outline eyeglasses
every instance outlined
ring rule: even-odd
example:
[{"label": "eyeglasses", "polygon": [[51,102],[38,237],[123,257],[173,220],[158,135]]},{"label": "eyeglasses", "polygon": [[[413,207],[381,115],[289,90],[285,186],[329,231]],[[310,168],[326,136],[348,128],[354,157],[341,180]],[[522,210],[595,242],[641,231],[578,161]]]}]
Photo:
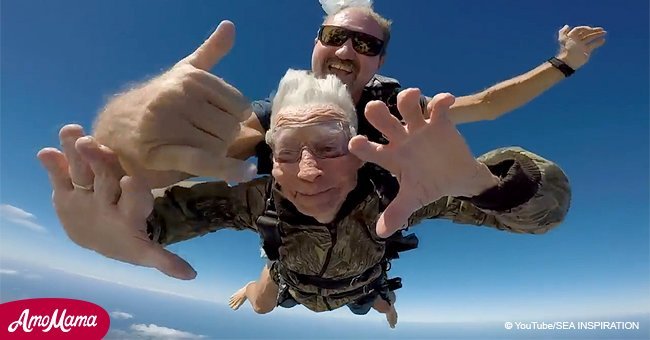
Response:
[{"label": "eyeglasses", "polygon": [[299,162],[303,154],[303,150],[307,149],[313,156],[319,159],[327,159],[340,157],[349,154],[348,143],[351,137],[351,135],[348,122],[333,121],[331,122],[321,123],[310,125],[292,126],[278,127],[273,133],[274,135],[273,140],[270,144],[273,154],[274,159],[280,163],[294,163]]},{"label": "eyeglasses", "polygon": [[342,27],[336,26],[324,25],[320,27],[318,34],[318,39],[325,45],[338,47],[343,45],[351,37],[353,49],[360,54],[372,57],[379,55],[383,51],[384,45],[384,41],[366,33],[352,31]]}]

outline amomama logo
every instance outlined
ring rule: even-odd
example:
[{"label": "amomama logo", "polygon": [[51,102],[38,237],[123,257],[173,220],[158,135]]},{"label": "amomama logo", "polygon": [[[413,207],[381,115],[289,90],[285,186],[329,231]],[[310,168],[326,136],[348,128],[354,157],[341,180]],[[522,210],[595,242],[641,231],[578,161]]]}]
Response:
[{"label": "amomama logo", "polygon": [[14,301],[0,304],[0,339],[102,339],[108,331],[110,324],[110,319],[108,314],[102,307],[86,301],[61,298],[39,298]]}]

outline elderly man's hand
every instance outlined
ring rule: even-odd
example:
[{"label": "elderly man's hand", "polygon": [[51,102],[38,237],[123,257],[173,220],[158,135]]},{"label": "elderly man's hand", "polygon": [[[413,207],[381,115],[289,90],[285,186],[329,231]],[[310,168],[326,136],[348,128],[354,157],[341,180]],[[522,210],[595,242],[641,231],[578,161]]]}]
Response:
[{"label": "elderly man's hand", "polygon": [[83,131],[79,125],[66,125],[60,132],[61,143],[65,154],[54,148],[45,148],[38,153],[38,157],[48,172],[53,189],[53,204],[62,225],[70,239],[82,247],[94,250],[105,256],[132,264],[156,268],[167,275],[181,279],[193,279],[197,274],[187,262],[149,239],[146,230],[146,221],[153,208],[153,199],[150,189],[141,181],[133,177],[123,176],[123,172],[114,153],[104,146],[100,146],[90,137],[83,137]]},{"label": "elderly man's hand", "polygon": [[376,101],[367,104],[365,113],[368,121],[380,131],[390,142],[385,146],[368,141],[365,136],[355,136],[350,142],[350,150],[362,160],[375,163],[388,170],[398,178],[400,189],[395,199],[391,202],[377,222],[377,234],[382,237],[387,237],[406,225],[411,214],[420,208],[445,196],[474,196],[493,186],[498,184],[498,178],[492,175],[487,167],[474,158],[463,138],[447,116],[448,109],[454,102],[454,97],[449,94],[437,94],[428,105],[429,119],[424,119],[419,105],[420,91],[416,89],[407,89],[398,95],[397,104],[406,124],[402,125],[389,111],[384,103]]},{"label": "elderly man's hand", "polygon": [[230,21],[223,21],[207,40],[194,52],[180,61],[167,72],[143,85],[117,97],[108,104],[96,121],[94,135],[98,141],[115,151],[127,173],[145,179],[150,187],[165,187],[193,175],[215,177],[232,181],[242,181],[252,177],[256,174],[255,165],[226,157],[228,147],[240,131],[240,123],[252,115],[251,103],[235,88],[208,71],[229,52],[234,42],[235,27]]},{"label": "elderly man's hand", "polygon": [[560,47],[560,51],[557,58],[563,61],[569,66],[575,70],[587,63],[593,51],[601,46],[605,43],[605,39],[606,31],[601,27],[579,26],[572,29],[566,24],[558,33],[558,40]]}]

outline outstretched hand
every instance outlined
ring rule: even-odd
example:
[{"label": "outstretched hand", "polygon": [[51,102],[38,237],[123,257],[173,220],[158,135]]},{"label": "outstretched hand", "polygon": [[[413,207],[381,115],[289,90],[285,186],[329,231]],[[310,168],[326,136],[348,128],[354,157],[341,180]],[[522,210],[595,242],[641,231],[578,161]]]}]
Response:
[{"label": "outstretched hand", "polygon": [[377,234],[382,237],[387,237],[406,225],[411,214],[420,208],[445,196],[474,196],[498,183],[498,179],[492,175],[487,167],[474,158],[463,138],[447,116],[449,108],[454,102],[455,98],[449,93],[436,95],[428,105],[429,119],[425,119],[419,104],[420,91],[416,89],[406,89],[399,94],[397,100],[398,108],[404,119],[405,125],[392,115],[384,103],[379,101],[370,102],[366,107],[365,114],[369,122],[385,136],[389,143],[384,145],[371,142],[364,136],[355,136],[350,142],[350,151],[362,160],[374,163],[388,170],[398,179],[400,186],[399,192],[380,217],[377,223]]},{"label": "outstretched hand", "polygon": [[164,187],[175,183],[192,175],[214,177],[235,182],[245,181],[256,176],[255,165],[227,156],[228,148],[239,134],[242,122],[252,116],[251,103],[240,91],[222,79],[209,72],[230,50],[234,44],[235,28],[231,21],[222,21],[215,31],[192,53],[178,62],[171,69],[144,85],[126,93],[111,101],[98,118],[94,134],[99,142],[109,147],[117,153],[127,173],[146,179],[150,187]]},{"label": "outstretched hand", "polygon": [[558,33],[558,42],[560,46],[560,51],[557,57],[564,61],[567,65],[576,70],[588,62],[594,50],[604,45],[605,41],[604,37],[607,32],[601,27],[580,26],[572,28],[566,24]]},{"label": "outstretched hand", "polygon": [[168,275],[180,279],[193,279],[197,274],[186,261],[148,238],[146,221],[153,208],[153,197],[150,190],[143,181],[132,177],[125,176],[115,154],[108,148],[99,144],[91,137],[85,137],[82,128],[77,125],[65,125],[59,133],[64,153],[54,148],[44,148],[38,154],[39,159],[48,172],[53,190],[53,203],[57,214],[63,227],[70,239],[82,247],[90,249],[110,258],[137,265],[155,268]]}]

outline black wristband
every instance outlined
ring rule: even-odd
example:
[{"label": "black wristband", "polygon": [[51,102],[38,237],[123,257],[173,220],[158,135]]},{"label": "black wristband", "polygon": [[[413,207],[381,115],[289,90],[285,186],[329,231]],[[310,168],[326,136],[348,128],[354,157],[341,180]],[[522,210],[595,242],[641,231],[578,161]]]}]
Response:
[{"label": "black wristband", "polygon": [[553,57],[547,60],[551,65],[552,65],[559,70],[567,77],[571,76],[575,71],[574,69],[569,66],[561,60],[555,57]]}]

